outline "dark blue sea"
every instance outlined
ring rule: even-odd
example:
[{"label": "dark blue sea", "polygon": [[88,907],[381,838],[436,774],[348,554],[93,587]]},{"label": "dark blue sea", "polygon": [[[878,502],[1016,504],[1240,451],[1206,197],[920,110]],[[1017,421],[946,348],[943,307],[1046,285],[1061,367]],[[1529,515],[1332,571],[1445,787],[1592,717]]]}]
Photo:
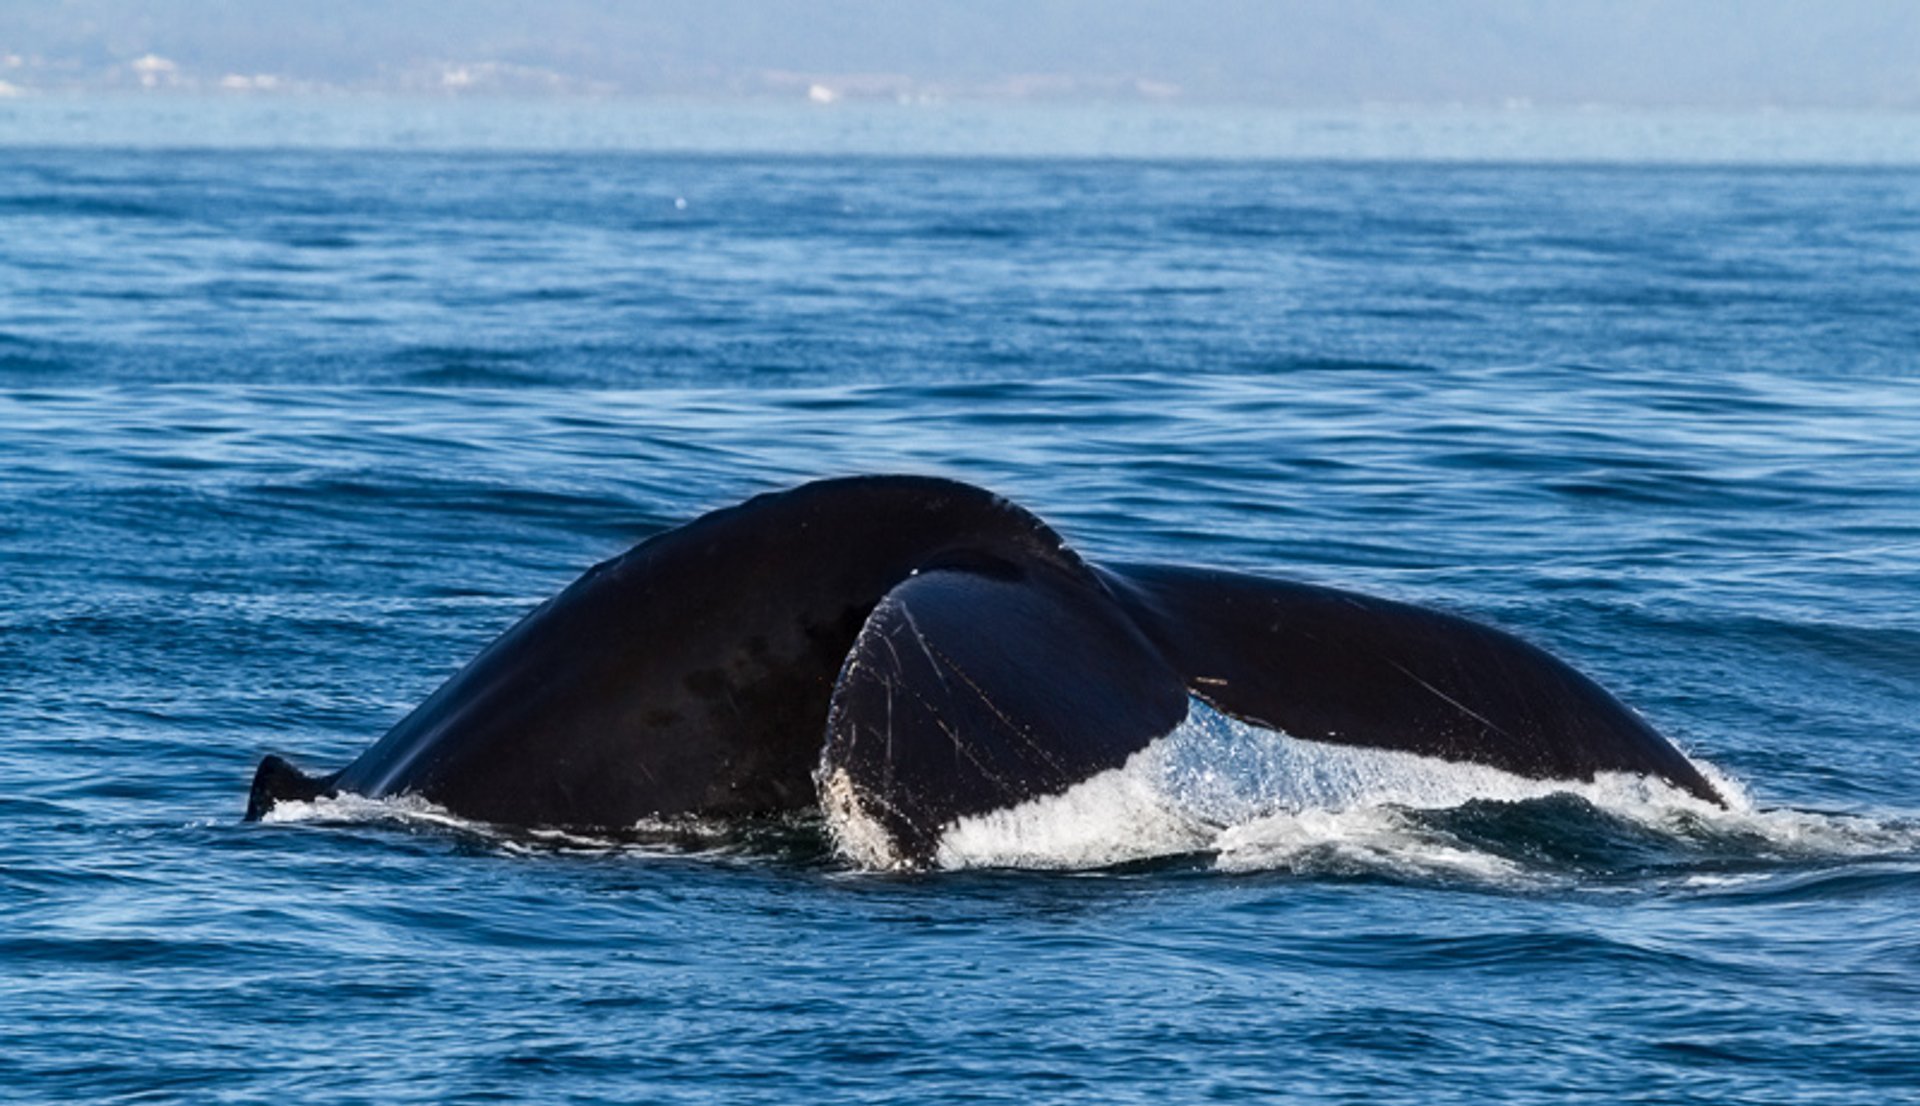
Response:
[{"label": "dark blue sea", "polygon": [[[45,114],[0,134],[0,1098],[52,1102],[762,1102],[1891,1103],[1920,1097],[1920,168],[1564,157],[1181,156],[486,146],[378,141],[207,143],[178,120],[169,140],[68,141]],[[1538,642],[1600,680],[1705,765],[1736,800],[1724,811],[1630,782],[1518,792],[1466,776],[1351,780],[1205,832],[1097,809],[907,874],[860,870],[815,820],[688,826],[682,838],[644,844],[511,838],[408,804],[314,803],[254,825],[240,820],[251,770],[268,751],[321,771],[349,761],[512,621],[597,561],[706,510],[815,477],[897,470],[985,484],[1042,515],[1091,559],[1213,565],[1340,586],[1469,614]]]}]

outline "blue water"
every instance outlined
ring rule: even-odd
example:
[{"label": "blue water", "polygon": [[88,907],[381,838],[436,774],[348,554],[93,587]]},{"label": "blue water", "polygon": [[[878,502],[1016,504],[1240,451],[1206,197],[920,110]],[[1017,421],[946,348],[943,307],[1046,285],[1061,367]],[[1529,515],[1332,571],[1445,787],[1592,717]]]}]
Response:
[{"label": "blue water", "polygon": [[[0,1082],[9,1100],[377,1102],[1197,1101],[1891,1103],[1920,1087],[1920,171],[1905,169],[349,150],[154,150],[46,145],[0,148]],[[1611,687],[1745,796],[1724,814],[1624,790],[1295,812],[1159,855],[1147,828],[1108,823],[1116,863],[980,864],[910,876],[858,871],[814,821],[699,827],[662,844],[527,843],[405,809],[329,809],[262,825],[239,821],[251,767],[270,750],[317,770],[346,762],[518,615],[599,559],[706,509],[811,477],[883,470],[946,474],[1001,490],[1048,519],[1090,558],[1214,564],[1334,584],[1470,613],[1547,645]]]}]

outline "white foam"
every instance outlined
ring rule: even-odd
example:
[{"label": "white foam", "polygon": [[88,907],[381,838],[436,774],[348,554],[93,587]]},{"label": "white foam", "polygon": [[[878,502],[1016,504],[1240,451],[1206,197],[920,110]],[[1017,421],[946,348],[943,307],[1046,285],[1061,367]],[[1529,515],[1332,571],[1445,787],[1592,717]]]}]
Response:
[{"label": "white foam", "polygon": [[418,796],[404,795],[375,799],[346,793],[307,800],[280,800],[275,802],[259,820],[268,823],[351,823],[392,822],[458,829],[476,829],[480,826]]},{"label": "white foam", "polygon": [[1758,811],[1742,787],[1708,764],[1696,762],[1729,805],[1720,807],[1653,778],[1606,772],[1590,782],[1532,779],[1489,767],[1400,752],[1316,743],[1237,722],[1194,700],[1183,724],[1114,770],[1100,774],[1064,793],[954,823],[945,830],[935,860],[940,867],[1091,868],[1165,856],[1206,853],[1221,870],[1356,870],[1412,875],[1453,876],[1500,883],[1548,878],[1421,823],[1414,812],[1452,809],[1473,801],[1518,802],[1571,793],[1607,813],[1677,839],[1754,839],[1750,855],[1792,857],[1857,855],[1920,848],[1920,829],[1855,818],[1788,810]]},{"label": "white foam", "polygon": [[1418,825],[1402,810],[1385,806],[1363,806],[1341,810],[1306,810],[1273,815],[1223,831],[1215,841],[1215,867],[1225,871],[1256,871],[1375,872],[1414,878],[1452,878],[1485,883],[1508,884],[1538,881],[1511,860],[1467,847]]},{"label": "white foam", "polygon": [[1130,759],[1124,767],[1097,775],[1060,795],[1042,798],[979,816],[962,818],[945,830],[935,855],[939,867],[1085,868],[1106,866],[1132,860],[1202,851],[1209,847],[1220,828],[1163,790],[1158,761],[1166,738]]},{"label": "white foam", "polygon": [[688,815],[644,818],[614,834],[597,834],[555,827],[506,827],[465,818],[414,794],[376,798],[344,794],[305,801],[281,800],[260,819],[264,822],[286,824],[373,824],[456,832],[485,839],[490,846],[506,852],[528,854],[577,853],[662,857],[677,857],[689,854],[726,855],[738,850],[739,825],[732,820]]}]

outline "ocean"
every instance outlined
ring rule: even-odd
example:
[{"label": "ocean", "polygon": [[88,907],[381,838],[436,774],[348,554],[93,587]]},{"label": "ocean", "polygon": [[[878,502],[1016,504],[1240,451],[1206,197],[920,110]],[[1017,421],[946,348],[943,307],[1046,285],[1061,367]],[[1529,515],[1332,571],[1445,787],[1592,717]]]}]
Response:
[{"label": "ocean", "polygon": [[[1920,141],[1900,118],[1282,117],[1050,112],[331,104],[313,106],[0,102],[0,1084],[10,1102],[933,1102],[1884,1103],[1920,1100]],[[938,474],[990,487],[1043,516],[1089,559],[1224,566],[1431,605],[1507,628],[1575,663],[1665,731],[1734,796],[1722,811],[1633,780],[1527,790],[1441,764],[1345,765],[1340,788],[1300,786],[1314,759],[1218,763],[1237,813],[1176,825],[1095,807],[948,849],[932,872],[869,872],[839,854],[817,818],[692,826],[664,841],[529,840],[404,803],[309,803],[260,824],[241,821],[251,769],[269,751],[329,772],[356,755],[504,628],[594,563],[707,510],[816,477],[885,472]]]}]

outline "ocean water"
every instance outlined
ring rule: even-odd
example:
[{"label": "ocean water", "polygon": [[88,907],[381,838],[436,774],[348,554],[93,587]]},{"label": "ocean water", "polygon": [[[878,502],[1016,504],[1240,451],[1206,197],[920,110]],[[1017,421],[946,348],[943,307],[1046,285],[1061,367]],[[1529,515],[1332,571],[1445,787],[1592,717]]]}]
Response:
[{"label": "ocean water", "polygon": [[[676,141],[412,142],[408,127],[205,141],[190,114],[149,132],[64,130],[76,108],[12,105],[0,120],[0,1077],[9,1101],[580,1102],[1894,1102],[1920,1094],[1920,180],[1817,120],[1785,146],[1718,131],[1725,151],[1850,149],[1857,155],[1697,165],[1625,139],[1584,160],[1510,129],[1491,147],[1327,148],[1005,155],[990,143],[898,151],[840,117],[840,142]],[[240,822],[251,768],[268,751],[329,771],[354,756],[504,627],[594,562],[705,510],[812,477],[891,470],[986,484],[1043,515],[1089,558],[1209,564],[1337,585],[1468,613],[1542,643],[1608,685],[1722,779],[1737,801],[1716,811],[1631,778],[1549,787],[1407,758],[1353,758],[1200,717],[1152,762],[1074,801],[964,828],[925,874],[865,871],[814,820],[683,826],[643,843],[502,835],[409,803],[315,803],[260,825]]]}]

